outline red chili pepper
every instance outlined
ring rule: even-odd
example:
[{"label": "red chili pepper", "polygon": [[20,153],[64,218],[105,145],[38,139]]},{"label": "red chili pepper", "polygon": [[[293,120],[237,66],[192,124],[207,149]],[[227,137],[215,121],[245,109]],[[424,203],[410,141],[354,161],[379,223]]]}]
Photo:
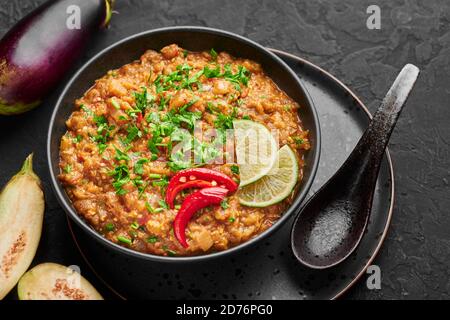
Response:
[{"label": "red chili pepper", "polygon": [[193,215],[199,210],[206,207],[210,205],[215,205],[220,204],[223,199],[225,198],[229,191],[227,189],[220,187],[211,187],[207,188],[204,188],[193,193],[187,196],[183,202],[180,209],[175,217],[173,225],[174,229],[174,234],[177,239],[183,247],[187,248],[188,246],[186,239],[185,231],[188,223]]},{"label": "red chili pepper", "polygon": [[169,206],[172,210],[174,206],[174,201],[177,194],[183,190],[185,189],[192,188],[200,188],[213,187],[212,183],[207,181],[201,180],[195,180],[191,181],[188,181],[182,184],[180,184],[176,186],[169,192],[166,191],[166,202]]},{"label": "red chili pepper", "polygon": [[143,120],[143,115],[141,112],[137,114],[137,117],[136,122],[139,123]]},{"label": "red chili pepper", "polygon": [[[237,190],[238,184],[228,176],[220,172],[214,170],[203,168],[194,168],[180,171],[172,177],[166,190],[166,201],[169,207],[173,209],[174,205],[173,201],[178,193],[184,189],[198,187],[200,188],[218,186],[225,188],[231,193]],[[211,184],[207,184],[208,181]]]}]

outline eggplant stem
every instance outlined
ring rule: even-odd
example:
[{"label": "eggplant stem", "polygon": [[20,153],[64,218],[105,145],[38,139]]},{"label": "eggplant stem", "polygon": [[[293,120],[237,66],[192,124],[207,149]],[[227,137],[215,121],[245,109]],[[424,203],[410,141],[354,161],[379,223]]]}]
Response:
[{"label": "eggplant stem", "polygon": [[103,29],[104,28],[108,27],[109,24],[112,16],[115,0],[105,0],[105,19],[102,24]]},{"label": "eggplant stem", "polygon": [[31,153],[25,160],[21,168],[20,173],[33,173],[33,162],[32,164],[33,158],[33,153]]},{"label": "eggplant stem", "polygon": [[33,170],[33,153],[31,153],[24,161],[20,171],[15,175],[18,176],[27,175],[29,176],[36,180],[39,185],[41,185],[40,179],[35,173]]}]

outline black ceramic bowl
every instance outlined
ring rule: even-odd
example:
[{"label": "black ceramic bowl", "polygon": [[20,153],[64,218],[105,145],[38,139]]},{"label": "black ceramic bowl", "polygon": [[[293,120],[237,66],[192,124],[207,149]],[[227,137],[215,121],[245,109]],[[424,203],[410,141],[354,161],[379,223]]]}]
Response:
[{"label": "black ceramic bowl", "polygon": [[[52,184],[59,202],[68,214],[81,228],[95,239],[116,252],[128,254],[138,258],[162,262],[184,262],[203,261],[231,254],[239,250],[250,247],[275,231],[293,214],[297,212],[313,181],[318,165],[320,153],[320,133],[318,117],[312,101],[301,82],[293,71],[279,58],[260,45],[250,40],[235,34],[219,30],[200,27],[170,27],[143,32],[120,41],[103,50],[84,65],[73,77],[66,86],[58,100],[50,122],[48,137],[47,151]],[[312,149],[306,155],[305,160],[304,175],[298,195],[293,203],[279,220],[270,228],[256,237],[233,248],[223,251],[199,256],[185,257],[167,257],[137,252],[109,241],[98,233],[78,215],[57,177],[59,173],[59,153],[60,139],[66,131],[65,122],[73,111],[74,101],[93,85],[94,81],[102,76],[109,70],[120,67],[137,59],[148,49],[158,50],[173,42],[190,51],[202,51],[214,48],[218,51],[225,51],[237,57],[249,58],[260,63],[266,73],[281,89],[302,106],[299,111],[304,127],[310,131]]]}]

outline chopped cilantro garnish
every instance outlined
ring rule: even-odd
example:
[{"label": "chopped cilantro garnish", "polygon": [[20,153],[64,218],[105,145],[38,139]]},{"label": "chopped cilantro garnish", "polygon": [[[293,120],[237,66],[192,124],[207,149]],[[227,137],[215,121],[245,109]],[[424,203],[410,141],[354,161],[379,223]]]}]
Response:
[{"label": "chopped cilantro garnish", "polygon": [[67,164],[64,168],[64,172],[68,174],[69,173],[72,171],[72,168],[70,164]]},{"label": "chopped cilantro garnish", "polygon": [[79,134],[73,139],[74,143],[80,143],[78,142],[82,141],[83,137],[84,136],[82,136]]},{"label": "chopped cilantro garnish", "polygon": [[213,49],[215,48],[211,48],[210,53],[212,60],[215,61],[217,60],[218,53]]},{"label": "chopped cilantro garnish", "polygon": [[214,113],[219,111],[218,107],[212,103],[211,102],[207,102],[206,110],[210,113]]},{"label": "chopped cilantro garnish", "polygon": [[227,199],[223,199],[225,200],[222,200],[220,204],[222,209],[226,209],[230,207],[229,206]]},{"label": "chopped cilantro garnish", "polygon": [[165,177],[159,180],[151,182],[153,186],[158,187],[164,187],[168,185],[168,179],[169,178]]},{"label": "chopped cilantro garnish", "polygon": [[240,91],[241,89],[240,84],[248,85],[248,83],[250,76],[250,72],[243,66],[238,66],[238,70],[235,74],[232,72],[231,65],[228,64],[224,66],[224,70],[222,73],[218,64],[214,69],[211,69],[206,65],[203,70],[203,74],[208,78],[223,78],[234,84],[236,89]]},{"label": "chopped cilantro garnish", "polygon": [[146,208],[149,213],[155,213],[155,209],[149,204],[151,203],[146,202],[145,205]]},{"label": "chopped cilantro garnish", "polygon": [[80,104],[80,109],[84,111],[88,117],[89,115],[91,118],[94,114],[92,110],[87,107],[83,104],[81,106]]},{"label": "chopped cilantro garnish", "polygon": [[230,170],[233,172],[231,173],[238,174],[239,174],[239,166],[237,165],[231,165]]},{"label": "chopped cilantro garnish", "polygon": [[234,107],[231,114],[227,115],[219,113],[214,123],[215,127],[218,129],[226,130],[227,129],[232,129],[233,127],[233,120],[236,118],[237,114],[237,109],[238,108]]},{"label": "chopped cilantro garnish", "polygon": [[177,252],[176,254],[176,251],[169,249],[167,246],[163,246],[163,250],[170,256],[176,256]]},{"label": "chopped cilantro garnish", "polygon": [[114,146],[116,153],[114,159],[120,162],[121,161],[129,162],[130,158],[127,154],[116,147]]},{"label": "chopped cilantro garnish", "polygon": [[137,176],[137,177],[131,180],[134,185],[138,190],[139,197],[141,197],[144,191],[145,191],[149,184],[149,182],[144,181],[141,176]]},{"label": "chopped cilantro garnish", "polygon": [[160,118],[158,112],[152,112],[148,114],[146,118],[146,121],[150,123],[157,124],[160,122]]},{"label": "chopped cilantro garnish", "polygon": [[159,110],[164,110],[167,106],[167,105],[169,102],[171,98],[171,96],[166,96],[168,97],[162,96],[161,95],[159,106]]},{"label": "chopped cilantro garnish", "polygon": [[139,229],[140,226],[138,222],[134,221],[136,222],[133,222],[130,226],[131,228],[135,230]]},{"label": "chopped cilantro garnish", "polygon": [[138,137],[142,137],[142,133],[136,125],[132,125],[127,128],[127,134],[128,132],[126,139],[123,141],[127,144],[129,144]]},{"label": "chopped cilantro garnish", "polygon": [[208,78],[214,78],[221,77],[222,75],[221,70],[219,65],[218,65],[213,69],[211,69],[207,66],[205,66],[203,70],[203,74]]},{"label": "chopped cilantro garnish", "polygon": [[108,124],[106,117],[103,115],[99,115],[101,116],[94,116],[93,118],[94,122],[98,127],[98,132],[103,130],[106,125]]},{"label": "chopped cilantro garnish", "polygon": [[115,226],[114,223],[110,222],[105,225],[105,230],[108,232],[114,231],[115,230]]},{"label": "chopped cilantro garnish", "polygon": [[149,162],[149,160],[145,158],[142,158],[137,161],[134,166],[134,173],[139,174],[137,175],[142,175],[143,173],[143,165],[148,162]]},{"label": "chopped cilantro garnish", "polygon": [[117,240],[120,242],[130,245],[132,244],[132,240],[124,236],[121,236],[121,235],[117,237]]},{"label": "chopped cilantro garnish", "polygon": [[109,139],[110,139],[111,135],[111,131],[114,130],[115,126],[113,125],[109,125],[105,116],[103,115],[99,115],[101,116],[94,116],[93,119],[94,122],[97,126],[97,135],[92,137],[92,140],[98,144],[98,146],[100,154],[103,153],[107,146],[106,144]]},{"label": "chopped cilantro garnish", "polygon": [[127,193],[123,188],[124,185],[130,181],[130,178],[128,166],[123,164],[116,167],[109,173],[113,178],[114,180],[113,184],[112,184],[115,189],[117,194],[119,195],[123,195]]},{"label": "chopped cilantro garnish", "polygon": [[218,131],[219,135],[211,142],[199,141],[198,139],[194,139],[194,160],[195,164],[203,164],[210,163],[219,156],[222,155],[223,146],[221,145],[221,141],[223,141],[225,136],[221,136],[221,131]]},{"label": "chopped cilantro garnish", "polygon": [[159,241],[158,237],[156,236],[152,236],[148,237],[146,241],[149,243],[155,243]]},{"label": "chopped cilantro garnish", "polygon": [[138,233],[134,230],[129,230],[128,233],[132,239],[135,239],[138,235]]},{"label": "chopped cilantro garnish", "polygon": [[159,205],[163,208],[165,209],[169,209],[169,207],[167,203],[163,200],[162,199],[158,201]]},{"label": "chopped cilantro garnish", "polygon": [[156,78],[154,82],[156,93],[160,93],[167,90],[172,89],[177,89],[175,90],[184,89],[193,89],[193,85],[197,85],[198,88],[201,85],[199,81],[200,76],[203,74],[203,70],[201,70],[194,75],[195,76],[190,77],[190,72],[193,68],[188,65],[184,64],[182,65],[178,65],[175,71],[167,75],[160,75]]},{"label": "chopped cilantro garnish", "polygon": [[304,139],[300,137],[296,136],[294,136],[293,139],[296,144],[300,145],[304,143]]},{"label": "chopped cilantro garnish", "polygon": [[142,87],[142,92],[135,92],[134,95],[135,99],[136,107],[140,112],[143,112],[149,105],[149,104],[153,99],[153,98],[149,93],[148,95],[147,89],[146,87]]}]

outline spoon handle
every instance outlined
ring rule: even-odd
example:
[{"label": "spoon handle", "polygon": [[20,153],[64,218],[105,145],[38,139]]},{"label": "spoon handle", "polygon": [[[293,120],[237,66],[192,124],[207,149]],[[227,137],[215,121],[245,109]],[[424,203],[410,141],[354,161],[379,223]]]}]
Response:
[{"label": "spoon handle", "polygon": [[415,66],[411,64],[406,64],[397,77],[383,100],[381,105],[374,115],[367,129],[361,138],[348,160],[349,163],[354,163],[354,160],[359,162],[363,159],[367,169],[371,172],[371,176],[376,180],[380,163],[392,132],[397,122],[398,118],[417,79],[420,70]]},{"label": "spoon handle", "polygon": [[403,68],[392,85],[379,108],[374,115],[372,120],[361,142],[363,143],[367,141],[370,143],[370,148],[372,152],[382,155],[383,154],[389,140],[391,134],[395,126],[399,116],[415,83],[419,73],[419,69],[415,66],[411,64],[407,64]]}]

